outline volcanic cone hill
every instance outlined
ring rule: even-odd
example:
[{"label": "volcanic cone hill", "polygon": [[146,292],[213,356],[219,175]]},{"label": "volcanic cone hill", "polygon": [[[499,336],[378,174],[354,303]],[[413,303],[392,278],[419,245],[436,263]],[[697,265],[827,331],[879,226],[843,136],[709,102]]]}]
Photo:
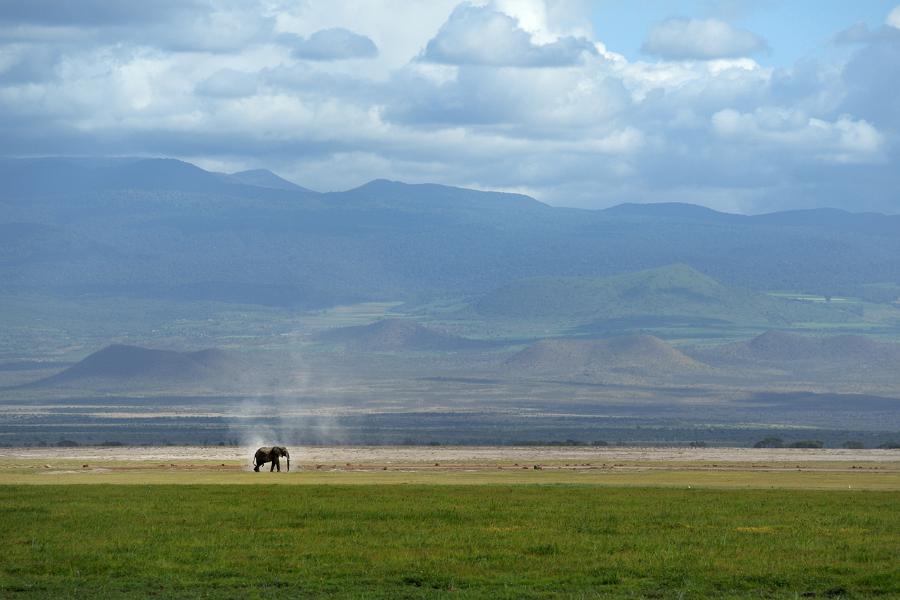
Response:
[{"label": "volcanic cone hill", "polygon": [[57,374],[39,381],[31,385],[62,385],[86,381],[115,382],[139,381],[161,383],[207,382],[232,377],[240,361],[230,353],[215,349],[210,349],[194,352],[181,352],[151,349],[135,346],[117,344],[109,346],[88,356],[76,364]]},{"label": "volcanic cone hill", "polygon": [[810,336],[780,331],[768,331],[758,336],[746,341],[700,349],[689,352],[693,356],[710,362],[755,363],[779,363],[784,364],[806,362],[855,365],[863,364],[875,366],[900,367],[900,344],[879,342],[861,335]]},{"label": "volcanic cone hill", "polygon": [[342,344],[353,350],[367,352],[439,351],[453,351],[485,348],[491,346],[489,342],[460,337],[435,330],[408,319],[385,319],[367,325],[336,328],[323,332],[316,337],[319,341]]},{"label": "volcanic cone hill", "polygon": [[814,313],[824,320],[840,320],[840,312],[833,309],[787,301],[751,291],[727,286],[685,264],[672,265],[604,278],[584,277],[536,277],[514,281],[497,289],[474,302],[470,308],[481,317],[517,319],[558,319],[589,324],[628,319],[634,326],[640,327],[643,320],[655,323],[662,319],[693,321],[698,323],[725,322],[784,324],[797,320],[809,320]]},{"label": "volcanic cone hill", "polygon": [[683,353],[657,337],[643,334],[633,334],[598,340],[579,340],[563,339],[543,340],[532,345],[513,356],[506,363],[507,369],[520,374],[537,373],[544,375],[589,375],[607,372],[620,372],[638,375],[675,374],[706,370],[707,366]]}]

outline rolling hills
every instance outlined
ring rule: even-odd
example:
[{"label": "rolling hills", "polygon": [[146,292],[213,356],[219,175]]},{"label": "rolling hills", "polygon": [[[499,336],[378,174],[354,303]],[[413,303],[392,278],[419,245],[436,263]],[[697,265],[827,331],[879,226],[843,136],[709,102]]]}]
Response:
[{"label": "rolling hills", "polygon": [[574,321],[597,327],[608,321],[628,319],[633,327],[640,327],[642,319],[652,324],[664,320],[703,324],[738,322],[756,324],[782,325],[803,320],[845,320],[849,317],[839,309],[786,301],[748,290],[727,286],[685,264],[673,265],[604,278],[580,277],[538,277],[515,281],[499,288],[472,303],[471,310],[479,316],[524,320],[545,319]]}]

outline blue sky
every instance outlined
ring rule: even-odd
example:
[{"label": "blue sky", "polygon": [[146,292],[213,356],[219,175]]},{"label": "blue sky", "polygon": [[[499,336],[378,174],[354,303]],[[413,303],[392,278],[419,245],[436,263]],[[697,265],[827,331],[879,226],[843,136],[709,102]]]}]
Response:
[{"label": "blue sky", "polygon": [[555,205],[601,208],[623,202],[681,201],[742,213],[827,206],[900,213],[900,102],[900,2],[827,0],[626,1],[622,0],[351,0],[158,0],[154,2],[24,0],[0,2],[0,146],[8,156],[85,155],[171,156],[222,172],[265,167],[304,186],[321,190],[348,189],[376,177],[523,192]]}]

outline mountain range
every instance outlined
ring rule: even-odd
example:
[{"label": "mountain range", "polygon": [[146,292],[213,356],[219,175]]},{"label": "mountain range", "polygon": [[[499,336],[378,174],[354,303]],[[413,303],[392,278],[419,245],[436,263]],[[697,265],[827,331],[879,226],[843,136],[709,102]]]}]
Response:
[{"label": "mountain range", "polygon": [[[412,185],[380,179],[347,191],[318,194],[261,169],[222,175],[173,159],[0,159],[0,274],[7,292],[71,297],[83,294],[221,301],[306,308],[371,300],[424,302],[440,298],[485,298],[474,306],[479,311],[496,315],[498,298],[550,288],[565,309],[581,311],[579,296],[607,293],[603,279],[680,263],[684,276],[722,302],[732,302],[777,324],[782,308],[758,296],[735,297],[701,278],[706,276],[726,287],[754,291],[793,290],[829,295],[873,293],[882,301],[897,300],[900,275],[900,215],[851,214],[828,209],[743,216],[683,204],[621,205],[604,211],[551,207],[525,195],[478,191],[430,184]],[[653,308],[638,290],[629,314]],[[543,309],[523,297],[516,310],[528,315]],[[622,316],[622,311],[601,311],[588,317]]]}]

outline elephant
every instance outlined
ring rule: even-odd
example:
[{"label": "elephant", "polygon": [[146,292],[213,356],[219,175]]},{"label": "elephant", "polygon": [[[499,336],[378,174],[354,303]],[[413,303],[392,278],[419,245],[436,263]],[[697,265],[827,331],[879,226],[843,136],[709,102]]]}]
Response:
[{"label": "elephant", "polygon": [[280,462],[279,457],[284,456],[287,460],[287,471],[290,471],[290,457],[287,448],[276,446],[274,447],[261,447],[256,451],[253,464],[255,472],[259,472],[260,468],[265,462],[272,462],[270,472],[277,469],[280,473]]}]

